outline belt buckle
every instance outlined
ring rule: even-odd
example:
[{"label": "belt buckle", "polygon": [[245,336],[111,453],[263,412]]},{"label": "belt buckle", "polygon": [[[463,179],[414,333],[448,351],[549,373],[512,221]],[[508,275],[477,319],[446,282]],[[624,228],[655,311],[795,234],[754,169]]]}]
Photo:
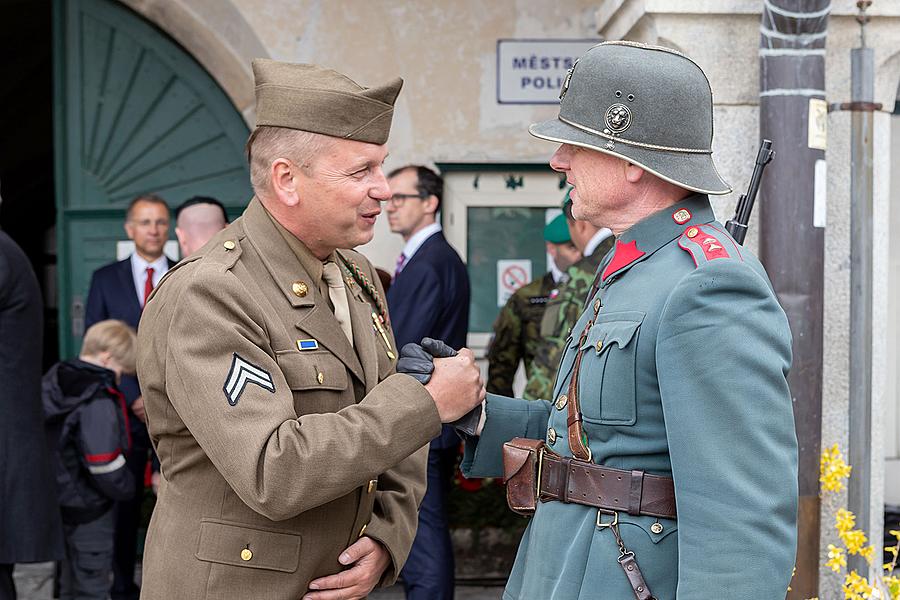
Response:
[{"label": "belt buckle", "polygon": [[[618,524],[618,512],[616,511],[609,510],[598,508],[596,522],[596,528],[601,529],[616,527]],[[612,522],[604,523],[602,522],[602,514],[614,516]]]}]

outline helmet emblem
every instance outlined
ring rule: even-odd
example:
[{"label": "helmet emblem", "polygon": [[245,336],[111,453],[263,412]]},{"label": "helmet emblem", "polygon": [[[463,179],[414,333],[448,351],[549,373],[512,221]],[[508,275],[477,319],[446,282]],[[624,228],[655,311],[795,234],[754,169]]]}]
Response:
[{"label": "helmet emblem", "polygon": [[606,112],[605,120],[607,128],[614,134],[618,134],[628,129],[632,121],[632,113],[628,107],[620,103],[617,103],[610,106]]}]

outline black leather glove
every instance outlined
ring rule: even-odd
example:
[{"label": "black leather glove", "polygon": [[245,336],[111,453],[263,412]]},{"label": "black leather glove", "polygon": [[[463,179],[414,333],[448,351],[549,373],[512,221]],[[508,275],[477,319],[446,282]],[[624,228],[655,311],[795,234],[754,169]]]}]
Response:
[{"label": "black leather glove", "polygon": [[[426,337],[422,340],[421,345],[410,343],[405,345],[401,350],[401,354],[396,371],[408,374],[424,385],[428,383],[434,368],[433,363],[433,358],[448,358],[458,355],[457,351],[442,341]],[[448,424],[456,429],[458,435],[464,439],[470,436],[474,436],[482,413],[482,406],[478,405],[471,411],[459,419]]]},{"label": "black leather glove", "polygon": [[433,359],[432,355],[427,352],[418,344],[412,343],[408,343],[401,348],[400,355],[396,368],[398,373],[403,373],[412,377],[424,385],[428,383],[434,368]]}]

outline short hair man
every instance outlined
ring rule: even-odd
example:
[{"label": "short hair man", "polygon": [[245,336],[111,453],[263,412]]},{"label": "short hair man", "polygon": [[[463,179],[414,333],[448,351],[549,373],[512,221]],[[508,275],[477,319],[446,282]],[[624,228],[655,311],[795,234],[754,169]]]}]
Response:
[{"label": "short hair man", "polygon": [[488,361],[488,378],[486,388],[488,392],[508,396],[513,396],[513,381],[521,360],[527,375],[531,369],[541,346],[541,322],[549,302],[559,294],[559,289],[568,278],[566,271],[583,256],[572,241],[565,215],[560,214],[544,227],[544,237],[546,249],[552,260],[551,269],[541,277],[523,286],[511,295],[499,313],[493,326],[493,335],[486,354]]},{"label": "short hair man", "polygon": [[148,304],[139,334],[138,369],[144,388],[151,431],[163,477],[144,555],[144,600],[266,597],[281,600],[365,597],[377,583],[392,584],[403,565],[414,536],[417,508],[424,492],[426,447],[445,421],[453,421],[480,402],[484,388],[470,350],[438,363],[427,387],[406,375],[394,374],[397,352],[380,284],[369,261],[350,249],[372,239],[377,216],[391,193],[382,169],[393,110],[402,80],[366,89],[338,72],[316,66],[255,59],[257,125],[248,143],[254,197],[243,215],[175,268]]},{"label": "short hair man", "polygon": [[220,201],[214,198],[202,196],[194,196],[184,202],[175,209],[175,216],[176,224],[175,233],[178,240],[182,258],[189,256],[204,245],[218,232],[227,226],[228,220],[225,208]]},{"label": "short hair man", "polygon": [[[164,199],[154,194],[143,194],[134,198],[127,208],[124,228],[128,238],[134,242],[135,250],[128,258],[102,267],[93,273],[85,311],[85,327],[89,328],[97,322],[109,319],[121,320],[136,329],[140,320],[143,308],[151,292],[174,263],[163,252],[169,230],[169,207]],[[145,469],[150,456],[150,442],[145,423],[144,402],[138,382],[134,376],[125,374],[122,379],[120,387],[129,410],[129,421],[133,447],[127,457],[128,467],[136,481],[134,497],[119,503],[116,519],[116,538],[113,566],[114,579],[111,591],[112,600],[136,600],[140,591],[134,580],[138,528],[140,524]]]},{"label": "short hair man", "polygon": [[614,237],[608,228],[597,226],[585,220],[576,220],[572,215],[572,203],[569,189],[563,202],[563,211],[573,244],[584,256],[568,268],[565,281],[561,282],[554,296],[548,301],[539,324],[539,341],[529,368],[526,373],[527,380],[522,396],[527,399],[549,399],[553,393],[553,386],[563,349],[570,330],[575,324],[583,310],[587,295],[601,261],[613,247]]},{"label": "short hair man", "polygon": [[[610,229],[616,237],[615,251],[601,264],[582,317],[575,326],[560,362],[553,401],[527,403],[488,394],[480,436],[467,440],[463,471],[474,476],[500,475],[502,444],[516,437],[544,440],[537,506],[524,537],[504,596],[510,599],[629,598],[754,599],[783,597],[791,576],[797,541],[797,447],[787,374],[791,361],[791,330],[761,264],[716,222],[707,195],[730,192],[712,162],[712,99],[708,81],[699,66],[677,51],[627,42],[607,42],[594,47],[576,63],[562,87],[559,118],[530,126],[531,134],[561,144],[549,163],[573,185],[573,217]],[[523,448],[535,446],[522,438],[514,443]]]},{"label": "short hair man", "polygon": [[[407,165],[391,172],[387,177],[392,194],[386,208],[390,230],[401,235],[405,244],[397,263],[396,274],[386,296],[393,320],[394,330],[399,348],[410,342],[419,343],[426,337],[443,340],[454,349],[465,347],[468,328],[470,289],[466,267],[455,250],[446,240],[437,219],[443,195],[443,178],[425,166]],[[428,487],[420,510],[416,538],[401,577],[409,600],[448,600],[453,598],[454,578],[454,560],[448,525],[446,504],[458,455],[459,439],[451,427],[444,427],[442,435],[431,441],[428,466]]]}]

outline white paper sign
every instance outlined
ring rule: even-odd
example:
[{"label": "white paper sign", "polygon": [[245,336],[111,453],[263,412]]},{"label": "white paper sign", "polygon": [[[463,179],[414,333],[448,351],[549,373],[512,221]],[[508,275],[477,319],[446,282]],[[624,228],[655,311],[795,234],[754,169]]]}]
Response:
[{"label": "white paper sign", "polygon": [[560,89],[568,71],[578,58],[599,42],[598,40],[502,39],[497,41],[497,103],[528,104],[555,104],[559,102]]},{"label": "white paper sign", "polygon": [[518,289],[532,280],[532,265],[531,260],[525,259],[505,259],[497,261],[497,303],[498,307],[504,306],[511,295],[515,293]]}]

